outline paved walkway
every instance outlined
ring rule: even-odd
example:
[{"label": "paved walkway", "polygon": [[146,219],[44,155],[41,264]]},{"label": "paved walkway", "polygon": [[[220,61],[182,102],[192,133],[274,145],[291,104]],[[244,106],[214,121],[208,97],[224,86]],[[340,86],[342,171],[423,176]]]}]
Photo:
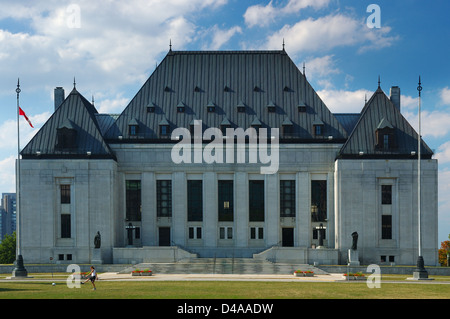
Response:
[{"label": "paved walkway", "polygon": [[297,277],[293,275],[269,275],[261,274],[263,275],[237,274],[157,274],[150,276],[131,276],[131,274],[103,273],[98,275],[99,280],[115,280],[130,281],[134,280],[157,281],[250,281],[314,281],[331,282],[343,280],[342,274],[316,275],[313,277]]}]

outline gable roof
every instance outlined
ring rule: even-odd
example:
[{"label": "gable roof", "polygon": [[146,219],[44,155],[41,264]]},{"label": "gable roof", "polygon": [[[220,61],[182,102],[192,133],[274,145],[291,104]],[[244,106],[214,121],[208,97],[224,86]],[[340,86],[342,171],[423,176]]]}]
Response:
[{"label": "gable roof", "polygon": [[[90,152],[89,158],[107,158],[114,159],[114,155],[106,142],[104,141],[99,124],[97,120],[98,113],[94,106],[74,88],[63,102],[21,152],[23,158],[34,158],[38,156],[42,158],[84,158],[88,156],[88,152]],[[76,131],[76,143],[74,148],[69,150],[61,150],[57,148],[58,138],[58,130],[64,128]]]},{"label": "gable roof", "polygon": [[[412,153],[417,155],[418,146],[417,133],[409,123],[382,90],[379,86],[376,91],[361,111],[361,114],[348,139],[344,144],[337,158],[353,158],[362,156],[372,158],[412,158]],[[397,147],[388,150],[376,149],[376,131],[387,127],[393,129]],[[430,158],[434,154],[422,139],[421,154],[423,158]]]},{"label": "gable roof", "polygon": [[[219,128],[225,116],[233,128],[240,127],[244,129],[251,127],[253,119],[259,119],[263,128],[281,128],[286,116],[293,122],[293,130],[291,134],[298,141],[318,142],[324,140],[329,141],[328,136],[333,136],[333,142],[344,141],[348,135],[346,131],[320,98],[284,50],[280,51],[170,51],[106,133],[104,138],[109,142],[113,142],[129,140],[136,142],[151,142],[158,139],[159,123],[166,118],[172,129],[179,127],[188,128],[193,119],[202,120],[204,128],[213,127]],[[312,123],[317,119],[324,123],[324,137],[315,137]],[[129,122],[134,118],[139,124],[139,135],[130,137],[128,128]],[[307,104],[307,112],[299,112],[297,107],[302,104]],[[178,113],[177,106],[183,101],[184,111]],[[147,105],[155,105],[154,112],[147,112]],[[207,105],[215,105],[214,111],[208,111]],[[238,106],[245,106],[245,112],[239,112]],[[268,111],[268,105],[273,107]]]}]

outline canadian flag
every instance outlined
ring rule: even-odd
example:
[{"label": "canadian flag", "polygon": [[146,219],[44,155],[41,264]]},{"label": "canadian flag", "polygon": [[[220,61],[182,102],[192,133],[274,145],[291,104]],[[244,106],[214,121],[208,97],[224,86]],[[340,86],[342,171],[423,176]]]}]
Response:
[{"label": "canadian flag", "polygon": [[19,115],[25,116],[24,117],[32,128],[34,128],[31,122],[28,118],[24,111],[19,107]]}]

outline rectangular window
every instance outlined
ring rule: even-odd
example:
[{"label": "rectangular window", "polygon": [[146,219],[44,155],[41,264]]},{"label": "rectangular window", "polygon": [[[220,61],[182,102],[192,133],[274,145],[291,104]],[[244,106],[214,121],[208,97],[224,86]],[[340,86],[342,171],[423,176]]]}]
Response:
[{"label": "rectangular window", "polygon": [[70,204],[71,202],[71,185],[60,185],[60,196],[61,204]]},{"label": "rectangular window", "polygon": [[219,230],[219,238],[222,239],[232,239],[233,237],[233,229],[230,225],[230,227],[220,227]]},{"label": "rectangular window", "polygon": [[71,238],[71,215],[69,214],[61,214],[61,238]]},{"label": "rectangular window", "polygon": [[327,180],[311,180],[311,214],[313,222],[321,222],[326,221],[327,217]]},{"label": "rectangular window", "polygon": [[218,215],[219,213],[218,220],[221,221],[233,221],[233,180],[218,180]]},{"label": "rectangular window", "polygon": [[127,180],[126,183],[126,221],[141,221],[141,180]]},{"label": "rectangular window", "polygon": [[388,205],[392,204],[392,185],[381,185],[382,197],[382,204],[384,205]]},{"label": "rectangular window", "polygon": [[264,237],[264,228],[262,227],[251,227],[250,230],[250,239],[263,239]]},{"label": "rectangular window", "polygon": [[157,217],[172,217],[172,180],[157,180]]},{"label": "rectangular window", "polygon": [[264,180],[250,180],[249,183],[249,221],[264,221]]},{"label": "rectangular window", "polygon": [[280,217],[295,217],[295,180],[281,180],[280,183]]},{"label": "rectangular window", "polygon": [[187,180],[188,212],[188,221],[202,221],[202,206],[203,202],[202,193],[202,180]]},{"label": "rectangular window", "polygon": [[390,215],[382,215],[382,239],[392,239],[392,216]]},{"label": "rectangular window", "polygon": [[201,239],[202,237],[202,227],[189,227],[189,229],[188,233],[189,239]]}]

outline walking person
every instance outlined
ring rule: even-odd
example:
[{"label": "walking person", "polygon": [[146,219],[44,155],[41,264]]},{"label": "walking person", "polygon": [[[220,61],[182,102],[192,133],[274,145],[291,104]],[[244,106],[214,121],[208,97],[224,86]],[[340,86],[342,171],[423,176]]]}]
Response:
[{"label": "walking person", "polygon": [[90,280],[93,286],[93,290],[96,290],[95,282],[97,279],[97,274],[94,266],[91,266],[90,268],[91,270],[89,274],[88,273],[88,278],[83,282],[81,283],[83,284]]}]

